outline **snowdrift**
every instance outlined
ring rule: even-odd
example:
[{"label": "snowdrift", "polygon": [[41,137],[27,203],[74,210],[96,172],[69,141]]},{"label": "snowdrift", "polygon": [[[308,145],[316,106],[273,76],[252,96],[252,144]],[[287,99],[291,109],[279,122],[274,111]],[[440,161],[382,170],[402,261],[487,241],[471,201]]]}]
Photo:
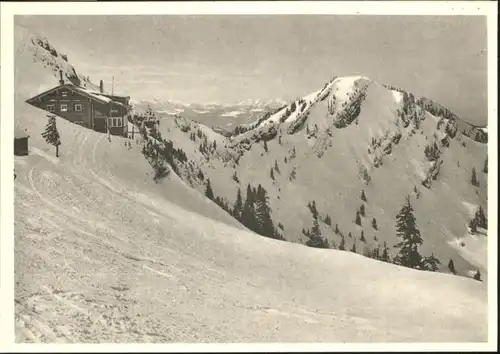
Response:
[{"label": "snowdrift", "polygon": [[16,121],[30,129],[30,156],[15,158],[16,178],[15,186],[16,312],[17,340],[29,342],[163,342],[318,341],[322,342],[419,341],[486,341],[487,331],[486,287],[482,283],[455,276],[411,270],[372,260],[348,252],[311,249],[300,245],[263,238],[245,230],[214,205],[174,176],[157,185],[147,175],[149,168],[135,142],[130,150],[124,144],[125,139],[113,137],[110,143],[106,136],[58,119],[57,124],[63,142],[60,158],[55,158],[54,149],[43,141],[40,135],[46,122],[45,114],[18,100],[16,107]]}]

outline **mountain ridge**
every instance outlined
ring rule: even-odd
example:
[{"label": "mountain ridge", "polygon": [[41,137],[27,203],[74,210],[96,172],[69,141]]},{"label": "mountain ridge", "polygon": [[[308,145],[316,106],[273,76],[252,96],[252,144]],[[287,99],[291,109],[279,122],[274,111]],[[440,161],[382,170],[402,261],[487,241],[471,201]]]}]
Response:
[{"label": "mountain ridge", "polygon": [[[364,246],[394,242],[394,217],[409,192],[415,205],[416,218],[425,240],[422,255],[435,250],[445,266],[448,257],[453,257],[460,276],[475,266],[487,280],[482,251],[485,236],[479,233],[464,236],[466,224],[485,200],[485,175],[478,170],[479,187],[470,187],[469,168],[483,158],[485,145],[463,137],[459,129],[453,139],[446,137],[455,130],[446,121],[437,129],[439,119],[424,112],[426,119],[420,121],[419,108],[412,104],[401,116],[397,113],[403,99],[379,85],[370,85],[363,100],[355,95],[326,95],[323,101],[305,102],[308,114],[301,127],[299,114],[263,126],[274,127],[276,136],[247,134],[249,141],[231,145],[230,140],[202,124],[182,116],[162,119],[158,127],[144,129],[131,140],[104,135],[56,117],[62,143],[59,159],[41,136],[46,123],[46,113],[24,102],[41,88],[55,84],[54,66],[45,66],[37,52],[61,61],[46,50],[16,53],[15,123],[28,128],[30,155],[15,157],[15,299],[16,340],[23,342],[247,342],[258,341],[287,342],[486,341],[488,312],[486,283],[450,275],[414,270],[360,256]],[[257,208],[263,211],[262,190],[266,190],[272,221],[288,241],[300,242],[301,229],[314,229],[314,210],[318,215],[318,227],[335,249],[318,249],[258,236],[231,214],[239,187],[247,203],[246,185],[259,189]],[[155,183],[146,147],[161,148],[168,159],[169,174]],[[428,188],[421,185],[430,166],[442,166],[440,172]],[[339,250],[340,236],[334,229],[337,222],[349,250],[357,243],[358,253]],[[366,207],[361,226],[353,222],[361,203]],[[440,145],[426,155],[426,138]],[[376,216],[379,230],[371,230],[370,219]],[[204,197],[210,185],[214,199]],[[423,176],[416,174],[416,167],[422,168]],[[367,242],[360,241],[362,229]],[[415,182],[420,190],[411,192]],[[447,139],[450,147],[440,144]]]}]

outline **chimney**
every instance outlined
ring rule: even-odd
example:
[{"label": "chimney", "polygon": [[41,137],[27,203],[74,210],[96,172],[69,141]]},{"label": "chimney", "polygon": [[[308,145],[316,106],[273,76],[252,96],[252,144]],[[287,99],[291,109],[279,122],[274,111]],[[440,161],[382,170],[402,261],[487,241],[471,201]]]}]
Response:
[{"label": "chimney", "polygon": [[63,74],[62,70],[59,71],[60,77],[59,84],[61,85],[65,85],[63,84],[65,83],[63,78]]},{"label": "chimney", "polygon": [[100,93],[103,93],[104,91],[103,86],[103,82],[104,81],[100,80],[100,86],[99,84]]}]

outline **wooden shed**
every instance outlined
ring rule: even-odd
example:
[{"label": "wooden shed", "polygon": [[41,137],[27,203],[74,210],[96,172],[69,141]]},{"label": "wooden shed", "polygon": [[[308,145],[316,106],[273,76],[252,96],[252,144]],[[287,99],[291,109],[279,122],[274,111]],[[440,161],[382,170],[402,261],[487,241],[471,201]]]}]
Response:
[{"label": "wooden shed", "polygon": [[28,155],[28,140],[29,136],[26,131],[16,126],[15,128],[14,137],[14,154],[18,156],[24,156]]}]

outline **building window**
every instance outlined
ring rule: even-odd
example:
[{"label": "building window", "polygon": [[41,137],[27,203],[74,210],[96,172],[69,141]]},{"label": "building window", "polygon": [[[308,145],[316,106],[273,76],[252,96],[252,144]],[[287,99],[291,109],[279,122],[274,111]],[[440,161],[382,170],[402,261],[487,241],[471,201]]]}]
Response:
[{"label": "building window", "polygon": [[60,111],[63,112],[67,112],[68,110],[68,105],[66,104],[61,104],[60,107]]},{"label": "building window", "polygon": [[46,109],[47,111],[51,112],[55,112],[55,104],[47,104]]},{"label": "building window", "polygon": [[74,108],[76,112],[82,112],[83,110],[83,105],[81,104],[75,104]]},{"label": "building window", "polygon": [[122,118],[120,117],[112,117],[108,118],[108,127],[122,127]]},{"label": "building window", "polygon": [[67,97],[68,96],[68,92],[66,91],[62,91],[61,95],[63,96],[61,97]]}]

